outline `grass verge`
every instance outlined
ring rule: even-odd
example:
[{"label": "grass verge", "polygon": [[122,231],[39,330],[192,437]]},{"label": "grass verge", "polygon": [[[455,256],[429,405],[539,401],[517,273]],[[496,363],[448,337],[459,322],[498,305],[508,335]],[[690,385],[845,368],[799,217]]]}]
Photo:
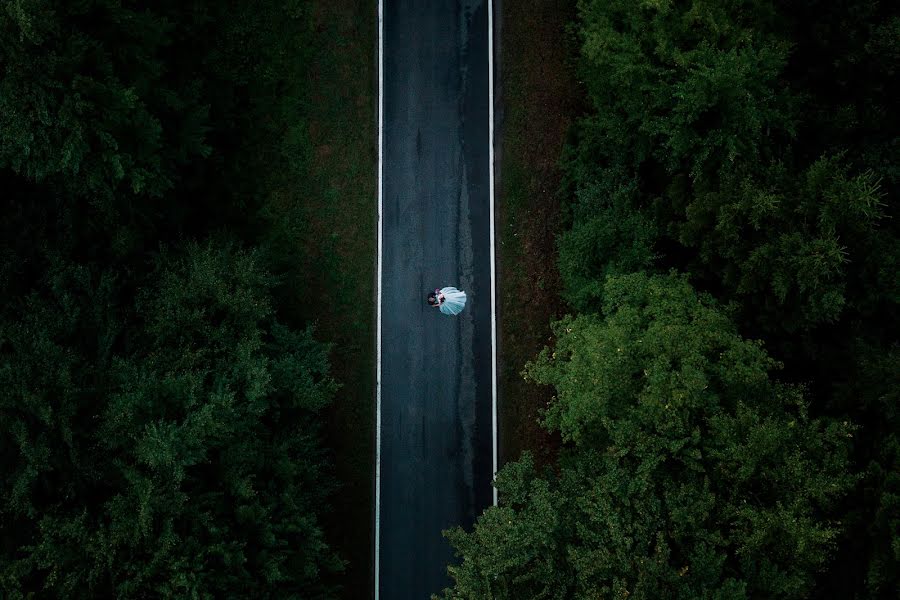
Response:
[{"label": "grass verge", "polygon": [[532,451],[540,465],[554,455],[559,443],[538,425],[539,412],[551,398],[551,389],[524,382],[520,374],[524,365],[551,341],[549,323],[562,315],[565,308],[561,299],[555,239],[559,226],[560,202],[558,192],[560,180],[559,159],[569,129],[577,113],[579,93],[567,42],[566,27],[575,17],[575,0],[502,0],[501,91],[503,121],[500,133],[502,146],[498,225],[499,235],[501,335],[499,373],[501,390],[500,419],[500,445],[501,463],[514,460],[525,450]]},{"label": "grass verge", "polygon": [[278,270],[282,277],[279,302],[289,321],[316,324],[316,338],[333,343],[330,357],[333,377],[342,385],[327,416],[325,430],[326,446],[333,451],[334,472],[340,486],[324,523],[328,540],[349,564],[339,582],[347,599],[367,598],[371,595],[372,529],[374,354],[374,281],[376,233],[376,179],[375,66],[376,4],[368,0],[313,0],[307,46],[293,68],[299,81],[286,92],[294,94],[291,111],[298,116],[286,128],[287,143],[296,149],[297,159],[283,172],[274,176],[278,182],[265,207],[269,243],[280,263]]}]

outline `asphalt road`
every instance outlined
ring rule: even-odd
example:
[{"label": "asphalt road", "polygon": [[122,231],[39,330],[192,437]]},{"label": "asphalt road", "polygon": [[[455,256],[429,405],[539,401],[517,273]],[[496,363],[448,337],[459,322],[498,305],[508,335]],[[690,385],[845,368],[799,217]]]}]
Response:
[{"label": "asphalt road", "polygon": [[[445,570],[454,555],[441,530],[459,525],[470,529],[475,518],[492,502],[490,237],[489,220],[489,113],[487,0],[385,0],[383,28],[383,205],[381,445],[379,600],[426,599],[451,583]],[[469,298],[465,310],[457,317],[446,316],[425,303],[428,291],[449,285],[465,290]]]}]

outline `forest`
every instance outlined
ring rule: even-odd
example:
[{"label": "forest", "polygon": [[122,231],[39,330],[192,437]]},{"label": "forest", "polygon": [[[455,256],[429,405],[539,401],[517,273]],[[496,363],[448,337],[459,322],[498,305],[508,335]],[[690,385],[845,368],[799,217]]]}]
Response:
[{"label": "forest", "polygon": [[552,324],[552,343],[520,371],[531,385],[549,386],[554,396],[540,418],[543,427],[562,441],[554,461],[540,466],[528,452],[502,469],[497,480],[500,502],[481,517],[474,530],[447,532],[462,562],[449,568],[454,581],[444,598],[895,598],[900,584],[900,452],[898,313],[900,260],[896,204],[900,159],[896,102],[900,16],[894,3],[852,0],[694,0],[674,1],[580,0],[569,35],[586,104],[561,157],[563,227],[557,236],[557,259],[568,315]]},{"label": "forest", "polygon": [[0,487],[0,598],[335,598],[347,563],[326,535],[325,519],[338,484],[323,433],[325,416],[338,390],[329,356],[331,348],[295,300],[312,275],[295,267],[308,229],[301,211],[287,208],[284,189],[303,179],[313,152],[305,103],[315,35],[312,3],[301,0],[268,3],[90,0],[83,2],[5,2],[0,13],[0,357]]},{"label": "forest", "polygon": [[[554,255],[568,315],[546,326],[553,342],[520,369],[525,382],[553,390],[540,425],[562,441],[549,465],[526,452],[498,473],[499,500],[468,530],[446,532],[459,558],[443,597],[475,600],[545,598],[895,598],[900,584],[900,234],[897,210],[900,162],[896,97],[900,59],[900,10],[880,0],[580,0],[569,34],[584,107],[561,156],[562,225]],[[368,479],[336,501],[335,491],[371,466],[367,453],[338,477],[327,427],[329,411],[368,412],[334,405],[352,360],[353,342],[317,330],[307,286],[349,286],[312,272],[314,245],[329,243],[305,209],[295,208],[285,189],[325,205],[328,198],[305,174],[324,152],[309,118],[317,2],[300,0],[265,3],[89,0],[5,2],[0,13],[0,509],[0,598],[336,598],[349,571],[366,585],[367,540],[334,535],[330,521],[369,522]],[[356,222],[358,239],[374,238],[372,216]],[[371,331],[356,321],[346,335],[364,339]],[[367,203],[373,199],[371,182],[357,188]],[[347,429],[372,427],[361,417]]]}]

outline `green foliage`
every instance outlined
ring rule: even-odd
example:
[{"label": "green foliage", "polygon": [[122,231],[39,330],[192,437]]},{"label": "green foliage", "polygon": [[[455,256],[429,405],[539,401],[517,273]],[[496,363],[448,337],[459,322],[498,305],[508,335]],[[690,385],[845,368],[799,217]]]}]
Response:
[{"label": "green foliage", "polygon": [[0,165],[39,183],[52,178],[77,191],[110,200],[112,193],[121,187],[132,192],[157,197],[173,187],[176,166],[194,158],[207,155],[210,149],[204,139],[207,109],[201,98],[201,88],[186,74],[173,74],[165,53],[183,47],[183,39],[198,33],[207,11],[184,14],[177,3],[157,3],[152,12],[107,0],[73,3],[9,2],[0,16]]},{"label": "green foliage", "polygon": [[891,598],[900,587],[900,411],[900,346],[895,345],[886,351],[877,346],[857,341],[853,344],[854,368],[845,382],[836,387],[836,400],[853,407],[863,417],[872,414],[878,415],[878,420],[867,424],[864,443],[857,450],[863,475],[855,495],[848,499],[844,521],[847,526],[847,533],[842,541],[851,559],[836,558],[834,570],[841,571],[842,579],[848,579],[847,566],[860,570],[851,581],[863,581],[847,592],[838,587],[836,591],[842,595],[872,598]]},{"label": "green foliage", "polygon": [[866,377],[863,381],[870,384],[865,391],[874,396],[877,404],[872,410],[883,417],[882,425],[871,434],[879,436],[874,445],[876,451],[867,465],[864,482],[869,500],[875,509],[871,519],[866,522],[869,515],[861,511],[855,515],[873,541],[866,577],[867,591],[874,596],[879,594],[887,596],[900,587],[900,414],[897,409],[900,405],[900,371],[900,348],[895,346],[888,354],[880,356],[867,356],[868,361],[863,366]]},{"label": "green foliage", "polygon": [[[684,223],[672,227],[683,245],[699,249],[699,260],[692,270],[720,280],[727,299],[738,299],[749,314],[744,319],[762,321],[768,330],[805,331],[821,323],[837,321],[849,301],[856,310],[880,303],[891,296],[900,297],[896,282],[889,277],[876,276],[855,289],[856,278],[871,272],[896,273],[897,252],[880,252],[897,241],[879,227],[884,216],[884,194],[875,175],[870,171],[852,176],[842,157],[822,157],[797,177],[780,164],[767,168],[759,178],[732,173],[725,177],[719,188],[697,196],[686,206]],[[847,273],[851,264],[855,273]]]},{"label": "green foliage", "polygon": [[574,219],[572,227],[559,236],[559,269],[565,288],[565,299],[580,312],[598,312],[602,301],[603,284],[607,276],[629,273],[651,267],[654,261],[653,245],[658,235],[655,224],[644,211],[634,210],[635,184],[617,183],[613,176],[605,179],[613,185],[603,185],[599,182],[584,187],[577,192],[578,199],[573,203]]},{"label": "green foliage", "polygon": [[327,373],[327,349],[313,340],[311,332],[292,332],[274,321],[269,296],[270,278],[259,267],[257,256],[224,246],[188,244],[183,252],[163,252],[147,280],[131,295],[124,274],[58,259],[41,286],[22,301],[5,305],[0,339],[0,447],[9,459],[0,475],[4,489],[11,490],[0,509],[6,539],[0,559],[0,586],[11,599],[37,592],[62,598],[115,597],[332,597],[321,578],[343,567],[326,543],[316,517],[329,490],[317,434],[316,415],[330,401],[336,386]]},{"label": "green foliage", "polygon": [[847,150],[858,164],[875,170],[893,185],[897,185],[898,148],[895,141],[900,120],[894,107],[900,67],[900,13],[895,3],[881,0],[807,0],[784,4],[784,19],[790,23],[793,47],[787,71],[793,87],[800,89],[807,100],[804,106],[800,140],[813,157],[826,151]]},{"label": "green foliage", "polygon": [[[244,225],[269,187],[265,165],[282,161],[290,169],[309,152],[303,117],[297,107],[298,87],[305,85],[309,24],[307,0],[287,0],[268,4],[162,1],[146,7],[127,5],[111,0],[92,0],[77,3],[15,2],[0,13],[0,170],[8,170],[34,182],[51,184],[71,196],[70,202],[87,201],[101,211],[102,225],[95,233],[106,232],[116,220],[119,226],[134,225],[121,235],[154,237],[161,234],[154,227],[192,226],[192,219],[235,220]],[[142,240],[128,240],[118,244],[132,251]]]},{"label": "green foliage", "polygon": [[[551,506],[573,506],[577,489],[592,490],[595,473],[621,468],[603,453],[626,442],[629,461],[643,456],[653,487],[669,476],[674,461],[667,457],[663,474],[654,470],[652,442],[666,434],[666,452],[699,450],[704,473],[713,459],[710,435],[741,436],[737,423],[760,432],[759,453],[770,444],[790,462],[802,450],[843,490],[842,470],[862,475],[845,500],[829,508],[846,529],[806,525],[835,498],[814,497],[812,478],[788,487],[783,465],[766,468],[766,483],[781,481],[791,492],[775,506],[797,518],[798,530],[785,533],[727,538],[723,567],[705,568],[713,583],[702,586],[682,547],[665,536],[657,547],[664,562],[650,560],[653,528],[603,541],[608,557],[635,539],[643,540],[642,563],[617,562],[616,579],[603,593],[575,587],[579,568],[568,545],[587,516],[555,529],[560,556],[551,571],[565,585],[548,588],[547,597],[632,593],[660,596],[641,582],[693,598],[720,588],[724,597],[891,597],[897,588],[897,486],[896,354],[900,317],[900,242],[895,198],[899,183],[896,109],[899,15],[896,3],[849,0],[775,3],[762,0],[611,1],[580,0],[576,31],[580,45],[580,69],[590,105],[563,157],[569,221],[559,236],[559,265],[567,300],[581,315],[556,325],[557,346],[529,368],[533,378],[556,386],[558,397],[545,418],[570,444],[558,478],[548,478]],[[632,271],[665,272],[668,268],[687,273],[696,286],[727,307],[729,318],[685,288],[656,279],[616,277]],[[826,420],[858,422],[850,464],[827,463],[822,452],[842,436]],[[641,497],[604,504],[608,523],[632,522],[634,506],[643,506],[643,520],[670,505],[644,506]],[[771,382],[765,375],[773,366],[759,345],[735,341],[735,333],[764,340],[772,355],[784,361],[783,380],[804,384],[804,391]],[[460,573],[508,584],[525,562],[516,557],[505,566]],[[689,568],[674,587],[648,565],[669,564],[674,556]],[[717,509],[733,501],[714,488],[710,523],[736,523]],[[774,542],[803,543],[795,570],[783,566],[791,552]],[[728,464],[733,472],[753,463],[751,454],[732,448],[742,461]],[[698,483],[686,489],[701,507],[707,490]],[[583,483],[572,484],[572,469],[590,463]],[[773,523],[778,513],[762,511],[747,522]],[[760,494],[759,483],[748,487],[767,507],[777,493]],[[597,495],[605,497],[623,485],[611,478]],[[766,563],[779,573],[751,572],[749,565]],[[623,480],[640,482],[643,472],[621,471]],[[734,577],[739,587],[726,591],[724,577]],[[802,517],[795,512],[806,502],[814,512]],[[793,447],[782,433],[800,436]],[[803,426],[787,431],[783,420]],[[709,475],[710,486],[725,478]],[[720,414],[735,420],[724,427]],[[602,305],[606,319],[594,315]],[[656,486],[652,498],[665,497]]]},{"label": "green foliage", "polygon": [[[885,201],[898,182],[890,160],[897,152],[883,134],[875,135],[874,111],[886,117],[884,91],[870,80],[872,105],[853,104],[854,120],[845,126],[859,129],[869,142],[851,157],[842,149],[815,151],[818,159],[804,167],[805,159],[790,156],[797,123],[804,124],[795,99],[808,96],[805,87],[783,85],[787,44],[791,21],[767,2],[657,3],[581,2],[582,71],[595,112],[579,128],[578,143],[567,151],[566,161],[573,208],[572,229],[561,234],[560,267],[568,300],[581,311],[598,302],[606,275],[667,265],[688,271],[708,289],[721,290],[721,299],[738,303],[741,324],[752,323],[754,333],[797,334],[838,320],[849,307],[849,318],[885,310],[900,297],[895,277],[900,249]],[[858,38],[828,30],[856,55],[841,60],[862,61],[894,35],[890,22],[878,24],[879,37],[862,46]],[[768,66],[739,66],[737,57],[754,55]],[[881,11],[866,9],[856,18],[877,18]],[[816,97],[815,111],[834,111]],[[802,80],[807,87],[816,83],[815,71]],[[848,66],[833,67],[849,74]]]},{"label": "green foliage", "polygon": [[[102,0],[67,3],[24,0],[0,8],[0,180],[4,196],[0,226],[0,446],[5,459],[0,475],[6,493],[0,511],[0,597],[331,597],[343,565],[326,543],[319,521],[333,487],[317,426],[337,387],[329,376],[328,351],[297,318],[284,325],[285,306],[273,300],[274,279],[265,272],[273,252],[238,251],[234,239],[252,247],[266,237],[257,211],[281,181],[272,173],[297,168],[310,150],[299,100],[307,81],[311,21],[307,0],[270,3],[158,2],[146,6]],[[199,247],[189,239],[213,240]]]},{"label": "green foliage", "polygon": [[828,559],[841,528],[831,517],[836,504],[856,480],[848,472],[849,444],[854,428],[847,423],[809,417],[802,389],[773,381],[769,374],[777,366],[758,343],[740,339],[731,323],[707,297],[698,296],[681,276],[611,276],[604,291],[604,315],[571,316],[555,324],[556,350],[545,349],[525,373],[540,383],[554,385],[557,395],[546,415],[546,424],[571,443],[560,462],[558,474],[536,475],[528,458],[505,468],[497,480],[502,504],[485,512],[471,534],[457,529],[449,535],[463,562],[449,570],[456,583],[445,598],[574,598],[618,597],[649,598],[799,598],[808,596],[815,575]]},{"label": "green foliage", "polygon": [[773,18],[774,7],[766,0],[747,1],[631,2],[624,0],[580,0],[579,5],[582,72],[590,100],[597,111],[581,122],[579,152],[588,178],[599,153],[600,160],[637,167],[649,159],[672,171],[686,169],[696,176],[739,159],[751,159],[762,155],[761,135],[789,136],[793,130],[790,94],[778,89],[777,79],[787,57],[787,43],[758,24]]},{"label": "green foliage", "polygon": [[[765,397],[768,393],[768,372],[777,365],[758,344],[738,339],[728,318],[703,297],[698,297],[686,280],[672,275],[666,277],[635,274],[608,279],[604,289],[603,319],[587,315],[566,318],[554,325],[556,344],[553,350],[546,348],[526,372],[531,379],[556,387],[557,401],[547,410],[546,423],[550,429],[560,431],[564,440],[578,444],[604,430],[603,422],[623,416],[636,401],[636,409],[652,421],[665,419],[673,429],[672,434],[689,439],[697,426],[694,417],[705,420],[713,417],[723,403],[734,404],[744,397]],[[604,437],[600,446],[609,442]]]}]

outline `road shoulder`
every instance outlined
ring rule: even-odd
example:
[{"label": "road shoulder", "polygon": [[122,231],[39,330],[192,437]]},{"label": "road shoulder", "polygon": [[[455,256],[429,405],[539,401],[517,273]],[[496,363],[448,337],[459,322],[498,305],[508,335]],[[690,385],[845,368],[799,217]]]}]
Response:
[{"label": "road shoulder", "polygon": [[495,4],[495,72],[495,157],[498,247],[498,363],[500,450],[500,464],[516,459],[525,450],[531,450],[542,464],[554,456],[559,443],[538,425],[539,412],[551,398],[551,390],[524,382],[521,375],[524,364],[550,342],[550,322],[564,314],[554,241],[560,225],[559,158],[569,130],[577,114],[582,95],[577,85],[566,29],[575,16],[575,0],[498,0]]}]

